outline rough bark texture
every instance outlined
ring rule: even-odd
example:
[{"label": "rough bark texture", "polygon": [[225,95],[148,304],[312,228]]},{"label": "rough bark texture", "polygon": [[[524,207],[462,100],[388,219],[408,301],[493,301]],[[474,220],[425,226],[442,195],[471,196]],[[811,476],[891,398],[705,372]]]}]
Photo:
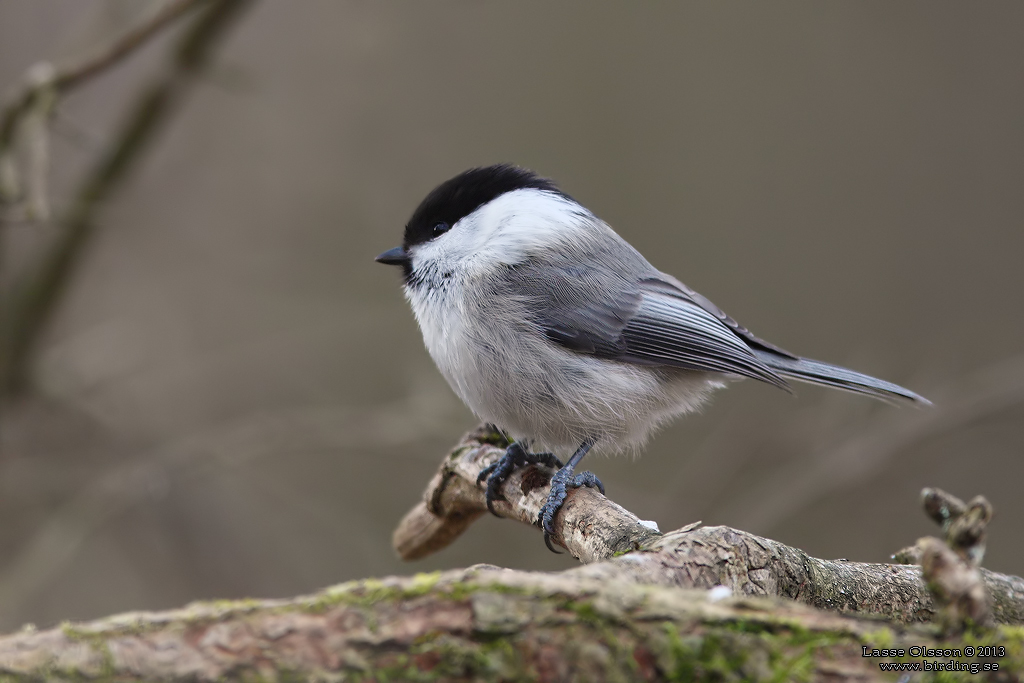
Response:
[{"label": "rough bark texture", "polygon": [[[932,620],[938,610],[917,564],[879,564],[816,559],[793,547],[727,527],[700,527],[699,523],[662,535],[645,525],[636,517],[589,487],[571,491],[557,519],[555,541],[586,565],[565,574],[608,581],[697,588],[725,585],[738,595],[774,596],[790,598],[818,608],[845,613],[876,614],[903,623]],[[409,560],[425,556],[449,544],[486,510],[482,488],[475,483],[480,470],[500,457],[505,450],[500,436],[483,427],[470,434],[442,463],[440,469],[428,485],[423,500],[408,513],[394,533],[393,544],[401,556]],[[494,506],[500,515],[534,526],[553,471],[537,465],[515,472],[501,490],[506,500]],[[980,570],[991,599],[995,622],[1024,625],[1024,578]]]},{"label": "rough bark texture", "polygon": [[[447,573],[354,582],[291,600],[200,603],[172,612],[128,614],[39,632],[31,628],[0,639],[0,682],[51,680],[155,681],[596,681],[793,681],[897,680],[901,673],[882,670],[880,664],[943,665],[942,680],[1024,680],[1024,627],[1024,591],[1022,579],[984,572],[985,587],[994,597],[994,628],[971,627],[951,638],[945,625],[924,623],[941,610],[921,580],[921,567],[819,560],[788,546],[726,527],[701,527],[699,523],[662,535],[593,490],[573,491],[558,518],[556,540],[587,564],[558,574],[512,571],[484,565]],[[447,457],[418,505],[395,531],[395,546],[406,556],[422,556],[449,543],[486,509],[475,475],[503,452],[486,430],[479,430]],[[505,483],[500,513],[532,524],[542,502],[550,471],[528,467]],[[925,670],[899,680],[935,680]],[[912,647],[949,650],[924,656]],[[970,649],[996,647],[992,658]],[[865,656],[883,648],[904,653]],[[965,545],[967,558],[979,556]]]},{"label": "rough bark texture", "polygon": [[[400,523],[393,536],[393,544],[400,556],[408,560],[422,558],[450,544],[478,518],[488,512],[482,487],[476,483],[479,472],[505,454],[503,437],[484,426],[468,435],[444,460],[425,491],[423,501],[415,506]],[[638,517],[604,497],[594,489],[582,488],[570,491],[561,511],[553,541],[566,548],[581,562],[588,563],[637,549],[659,535],[655,529],[644,525]],[[502,488],[505,500],[495,503],[495,509],[501,516],[533,525],[546,499],[553,469],[532,465],[513,472]]]},{"label": "rough bark texture", "polygon": [[173,612],[132,614],[40,632],[23,632],[0,639],[0,678],[6,680],[217,681],[221,680],[526,681],[810,680],[814,681],[893,680],[896,676],[880,672],[879,662],[920,661],[922,657],[864,658],[862,648],[1002,646],[1007,654],[994,659],[960,656],[926,658],[930,660],[999,663],[1000,680],[1019,680],[1011,673],[1024,670],[1024,630],[1007,626],[943,644],[929,626],[891,626],[884,622],[820,611],[787,600],[744,597],[716,600],[709,592],[588,580],[574,574],[558,575],[510,571],[483,566],[461,571],[388,580],[354,582],[295,600],[198,604]]},{"label": "rough bark texture", "polygon": [[[935,602],[921,577],[921,567],[917,565],[862,563],[814,558],[798,549],[741,531],[720,526],[688,529],[667,533],[639,552],[571,570],[565,574],[617,581],[696,588],[709,588],[724,584],[736,594],[785,597],[822,609],[843,613],[876,614],[901,623],[932,621],[936,611]],[[1024,624],[1024,578],[980,570],[993,602],[995,621],[1006,624]]]}]

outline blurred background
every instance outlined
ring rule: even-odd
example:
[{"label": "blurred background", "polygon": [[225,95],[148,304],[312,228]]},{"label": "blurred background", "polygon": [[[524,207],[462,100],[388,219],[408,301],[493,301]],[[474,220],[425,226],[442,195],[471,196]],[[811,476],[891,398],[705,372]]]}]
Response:
[{"label": "blurred background", "polygon": [[[129,177],[96,215],[94,232],[27,366],[28,389],[5,398],[0,423],[0,629],[174,606],[199,598],[290,596],[349,579],[488,563],[531,570],[569,568],[573,558],[549,554],[536,530],[487,517],[443,553],[413,564],[400,563],[390,548],[390,531],[419,495],[448,449],[476,422],[434,369],[400,289],[399,274],[372,259],[400,241],[405,220],[430,188],[470,166],[511,160],[553,178],[662,268],[699,290],[755,333],[794,352],[853,367],[905,385],[935,401],[934,410],[901,409],[840,393],[799,385],[796,398],[753,381],[734,385],[704,411],[661,432],[638,460],[594,458],[590,463],[616,502],[669,530],[697,520],[743,528],[830,558],[877,562],[934,530],[917,501],[922,486],[939,486],[965,498],[984,493],[996,507],[985,566],[1024,575],[1024,304],[1024,40],[1024,4],[1013,2],[708,3],[362,2],[262,0],[240,17]],[[51,125],[49,189],[55,220],[3,222],[2,282],[7,289],[61,233],[61,213],[147,83],[161,73],[185,21],[61,101]],[[155,5],[137,0],[0,0],[0,87],[15,87],[33,62],[79,55],[125,30]]]}]

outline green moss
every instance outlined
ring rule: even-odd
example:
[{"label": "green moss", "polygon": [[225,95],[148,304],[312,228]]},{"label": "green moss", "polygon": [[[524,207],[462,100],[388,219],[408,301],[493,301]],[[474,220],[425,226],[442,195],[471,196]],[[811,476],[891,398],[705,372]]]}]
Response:
[{"label": "green moss", "polygon": [[440,571],[425,573],[418,573],[412,578],[411,585],[405,591],[406,596],[413,597],[424,595],[432,591],[439,581],[441,577]]},{"label": "green moss", "polygon": [[[536,648],[553,648],[580,669],[582,678],[588,670],[605,672],[609,679],[636,680],[640,669],[656,665],[659,673],[671,681],[803,681],[812,679],[825,651],[839,647],[842,652],[858,652],[862,644],[881,649],[934,642],[934,630],[897,631],[882,624],[865,634],[822,632],[805,628],[790,617],[773,614],[770,604],[751,603],[740,618],[700,624],[698,615],[677,625],[655,616],[633,620],[629,608],[585,597],[576,599],[539,587],[492,584],[484,572],[477,578],[441,584],[441,573],[420,573],[409,580],[395,581],[365,580],[341,584],[312,597],[302,605],[281,606],[280,611],[308,610],[321,611],[337,606],[356,605],[372,616],[372,606],[383,601],[400,601],[431,595],[441,600],[468,601],[477,595],[500,594],[512,595],[510,608],[528,606],[536,630],[528,641],[520,640],[519,630],[479,631],[459,636],[441,632],[424,633],[410,647],[374,655],[374,664],[353,663],[344,671],[345,680],[426,682],[451,679],[519,681],[535,680],[539,673],[530,667],[544,657]],[[995,629],[971,631],[948,647],[1004,645],[1007,655],[998,660],[1002,670],[1024,670],[1024,627],[1001,626]],[[113,633],[134,633],[152,629],[124,622],[98,632],[64,624],[61,629],[69,639],[88,643],[103,658],[98,680],[114,679],[113,659],[105,641]],[[185,624],[214,621],[261,605],[256,601],[225,601],[195,604],[196,619]],[[954,673],[934,680],[969,680]],[[53,671],[53,676],[74,679],[70,672]],[[291,676],[298,681],[309,678],[309,673]],[[254,671],[247,680],[261,680]]]},{"label": "green moss", "polygon": [[441,572],[417,573],[411,580],[395,585],[389,585],[377,579],[367,579],[343,583],[326,589],[311,597],[303,606],[308,612],[321,612],[339,605],[370,606],[383,601],[397,601],[421,597],[434,591],[441,576]]},{"label": "green moss", "polygon": [[661,665],[669,681],[744,681],[749,680],[785,682],[812,680],[822,650],[843,644],[858,645],[854,636],[825,634],[766,621],[750,620],[736,620],[702,627],[694,633],[682,634],[674,624],[667,623],[662,626],[664,636]]},{"label": "green moss", "polygon": [[562,603],[562,607],[572,612],[585,624],[592,626],[603,626],[607,621],[606,615],[600,613],[591,601],[579,600],[573,600]]},{"label": "green moss", "polygon": [[745,642],[748,638],[726,631],[710,631],[697,636],[684,637],[673,624],[665,624],[664,629],[668,642],[668,659],[661,664],[669,681],[685,682],[703,680],[737,681],[763,679],[759,672],[751,672],[747,666],[753,654]]},{"label": "green moss", "polygon": [[234,599],[230,600],[215,600],[211,601],[194,603],[185,608],[193,607],[198,608],[211,608],[214,610],[222,612],[229,612],[252,611],[263,608],[265,606],[262,601],[254,599]]},{"label": "green moss", "polygon": [[790,625],[777,623],[770,621],[749,619],[740,619],[723,621],[722,626],[728,629],[739,633],[762,634],[768,633],[769,634],[778,632],[783,629],[792,628]]},{"label": "green moss", "polygon": [[439,594],[452,600],[457,601],[470,600],[473,596],[483,592],[507,595],[517,595],[540,598],[546,595],[545,591],[524,586],[512,586],[496,583],[469,581],[461,581],[445,587]]},{"label": "green moss", "polygon": [[959,640],[951,641],[935,647],[957,647],[962,648],[968,646],[978,647],[995,646],[1005,647],[1005,656],[990,660],[998,662],[1001,670],[1016,672],[1024,671],[1024,626],[1001,625],[991,629],[975,629],[964,634]]},{"label": "green moss", "polygon": [[397,654],[384,664],[370,670],[355,672],[355,680],[382,683],[389,681],[405,681],[420,683],[456,679],[518,681],[531,680],[524,664],[523,657],[506,638],[480,644],[469,641],[464,641],[446,634],[434,634],[433,638],[413,645],[408,654]]},{"label": "green moss", "polygon": [[451,452],[448,457],[448,460],[452,461],[456,461],[460,459],[464,453],[472,447],[468,445],[458,447]]},{"label": "green moss", "polygon": [[512,443],[505,435],[489,424],[486,430],[482,428],[472,436],[480,443],[491,445],[501,448],[506,448]]},{"label": "green moss", "polygon": [[881,628],[870,632],[865,637],[865,643],[869,648],[888,649],[895,647],[895,638],[893,632],[887,628]]},{"label": "green moss", "polygon": [[[87,644],[93,652],[98,653],[101,659],[100,670],[97,680],[112,680],[116,673],[113,656],[107,643],[108,634],[104,632],[99,633],[75,628],[70,622],[64,622],[59,626],[62,632],[69,640]],[[81,672],[65,672],[55,668],[54,672],[58,677],[74,679],[83,677]]]}]

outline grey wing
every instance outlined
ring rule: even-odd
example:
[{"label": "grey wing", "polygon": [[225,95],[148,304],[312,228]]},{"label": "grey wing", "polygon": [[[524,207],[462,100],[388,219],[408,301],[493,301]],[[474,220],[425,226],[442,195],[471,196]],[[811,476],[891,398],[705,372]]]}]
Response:
[{"label": "grey wing", "polygon": [[743,330],[717,309],[709,311],[686,290],[652,268],[644,274],[628,277],[596,261],[585,267],[575,264],[520,264],[509,275],[509,282],[519,297],[525,297],[534,322],[549,339],[573,351],[628,363],[667,366],[751,377],[788,389],[786,382],[758,358],[736,328]]},{"label": "grey wing", "polygon": [[928,400],[903,387],[850,369],[824,362],[797,356],[757,337],[737,323],[706,298],[670,276],[660,273],[648,281],[648,287],[663,288],[668,296],[674,296],[680,292],[717,319],[740,337],[752,350],[757,359],[773,373],[784,378],[825,386],[860,394],[887,401],[906,401],[923,405],[930,405]]},{"label": "grey wing", "polygon": [[660,272],[658,279],[664,284],[668,285],[669,289],[675,289],[682,292],[702,308],[716,317],[725,325],[755,349],[767,351],[789,359],[797,359],[798,357],[787,351],[756,336],[729,316],[708,299],[672,276]]},{"label": "grey wing", "polygon": [[632,318],[627,321],[622,331],[622,337],[626,345],[625,353],[617,359],[629,362],[663,364],[739,375],[761,380],[788,390],[787,383],[755,355],[746,341],[717,315],[691,298],[687,292],[676,288],[661,278],[644,278],[637,283],[641,292],[640,306]]}]

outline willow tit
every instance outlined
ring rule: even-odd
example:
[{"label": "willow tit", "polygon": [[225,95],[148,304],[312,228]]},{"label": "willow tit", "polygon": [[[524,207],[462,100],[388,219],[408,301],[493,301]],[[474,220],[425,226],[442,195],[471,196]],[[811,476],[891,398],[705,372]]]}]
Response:
[{"label": "willow tit", "polygon": [[[695,409],[729,380],[748,376],[788,390],[787,378],[888,399],[927,403],[925,399],[902,387],[851,370],[794,355],[753,335],[697,292],[654,267],[607,224],[546,179],[511,164],[468,170],[436,187],[418,206],[405,228],[403,244],[376,257],[378,262],[402,267],[404,288],[432,359],[455,392],[479,418],[500,428],[514,440],[499,463],[482,471],[488,507],[500,496],[499,487],[515,468],[538,462],[558,468],[538,521],[550,549],[554,517],[566,497],[566,488],[604,486],[591,472],[573,473],[591,447],[621,450],[638,447],[660,424]],[[574,453],[565,465],[550,453],[532,453],[533,446]]]}]

